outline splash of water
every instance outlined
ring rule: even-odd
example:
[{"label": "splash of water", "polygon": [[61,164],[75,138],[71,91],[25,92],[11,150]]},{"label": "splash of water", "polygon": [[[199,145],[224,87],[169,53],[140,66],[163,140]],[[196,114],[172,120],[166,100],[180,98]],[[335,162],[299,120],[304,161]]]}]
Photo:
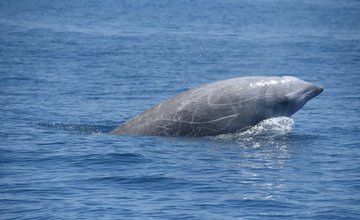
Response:
[{"label": "splash of water", "polygon": [[267,119],[252,127],[244,131],[238,133],[237,135],[241,137],[252,136],[264,136],[262,135],[271,136],[283,136],[291,132],[293,128],[294,124],[294,120],[292,118],[286,117],[275,117],[277,118],[273,118]]},{"label": "splash of water", "polygon": [[273,143],[274,139],[285,136],[287,134],[291,133],[293,129],[294,125],[294,119],[287,117],[277,117],[273,118],[267,119],[252,127],[244,131],[240,131],[235,133],[218,135],[214,138],[223,139],[233,139],[238,140],[244,143],[252,143],[253,147],[258,147],[262,146],[264,142]]}]

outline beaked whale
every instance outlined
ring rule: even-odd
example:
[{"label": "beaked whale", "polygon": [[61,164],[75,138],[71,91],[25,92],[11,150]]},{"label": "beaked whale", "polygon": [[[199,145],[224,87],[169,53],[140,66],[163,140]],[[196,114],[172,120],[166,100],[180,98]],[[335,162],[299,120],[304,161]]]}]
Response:
[{"label": "beaked whale", "polygon": [[318,95],[323,91],[322,87],[312,84],[291,76],[275,77],[242,77],[219,81],[204,85],[184,92],[157,104],[127,121],[112,131],[115,134],[145,135],[168,136],[189,136],[196,137],[216,135],[235,132],[247,129],[265,119],[282,116],[290,116],[300,109],[308,101]]}]

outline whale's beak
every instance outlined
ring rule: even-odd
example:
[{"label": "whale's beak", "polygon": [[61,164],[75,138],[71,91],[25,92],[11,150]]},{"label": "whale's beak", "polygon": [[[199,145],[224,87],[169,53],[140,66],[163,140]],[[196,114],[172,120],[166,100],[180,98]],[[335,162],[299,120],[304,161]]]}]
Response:
[{"label": "whale's beak", "polygon": [[310,98],[312,98],[318,95],[324,91],[323,87],[322,87],[318,85],[312,85],[311,89],[309,90],[312,90],[313,96]]},{"label": "whale's beak", "polygon": [[306,89],[305,88],[302,92],[302,101],[305,103],[313,98],[317,96],[321,93],[322,93],[324,89],[321,86],[313,84],[309,84]]},{"label": "whale's beak", "polygon": [[316,89],[318,94],[322,93],[324,91],[323,87],[316,85]]},{"label": "whale's beak", "polygon": [[310,100],[318,95],[324,91],[323,87],[314,84],[308,83],[302,85],[302,87],[295,91],[287,95],[286,96],[288,100],[291,100],[290,104],[291,108],[290,115],[295,113],[297,111],[303,106]]},{"label": "whale's beak", "polygon": [[292,103],[297,103],[296,106],[296,111],[299,109],[307,102],[318,95],[323,92],[324,89],[321,86],[309,83],[306,83],[306,84],[296,91],[293,92],[287,95],[287,99],[295,101]]}]

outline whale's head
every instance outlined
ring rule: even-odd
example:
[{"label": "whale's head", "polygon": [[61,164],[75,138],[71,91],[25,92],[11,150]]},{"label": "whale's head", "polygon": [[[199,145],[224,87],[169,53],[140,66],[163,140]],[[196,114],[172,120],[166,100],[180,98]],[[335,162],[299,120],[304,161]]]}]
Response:
[{"label": "whale's head", "polygon": [[284,76],[272,81],[269,83],[265,92],[265,103],[272,117],[281,116],[290,116],[296,112],[300,109],[310,100],[318,95],[323,91],[322,87],[299,79],[295,77],[288,76]]}]

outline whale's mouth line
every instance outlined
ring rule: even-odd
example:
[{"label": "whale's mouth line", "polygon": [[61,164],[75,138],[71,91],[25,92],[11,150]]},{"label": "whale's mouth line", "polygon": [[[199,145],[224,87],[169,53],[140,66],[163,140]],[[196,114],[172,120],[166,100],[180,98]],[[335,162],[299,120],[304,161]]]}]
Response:
[{"label": "whale's mouth line", "polygon": [[[310,85],[309,88],[305,89],[300,89],[287,95],[290,99],[297,100],[301,100],[305,102],[309,101],[310,100],[318,95],[323,92],[324,89],[320,86],[314,85]],[[294,98],[297,97],[299,98]]]},{"label": "whale's mouth line", "polygon": [[322,93],[324,89],[322,87],[315,85],[312,86],[312,87],[306,90],[302,96],[304,98],[308,100],[309,100],[315,97],[321,93]]}]

